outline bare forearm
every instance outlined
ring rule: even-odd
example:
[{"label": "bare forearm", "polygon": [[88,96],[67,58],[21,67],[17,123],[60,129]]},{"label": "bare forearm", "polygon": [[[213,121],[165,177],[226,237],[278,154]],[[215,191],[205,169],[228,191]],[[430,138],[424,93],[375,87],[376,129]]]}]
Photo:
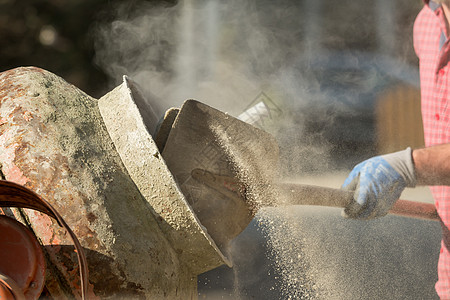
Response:
[{"label": "bare forearm", "polygon": [[443,144],[425,148],[413,150],[412,155],[415,167],[415,172],[417,183],[417,185],[450,185],[450,144]]}]

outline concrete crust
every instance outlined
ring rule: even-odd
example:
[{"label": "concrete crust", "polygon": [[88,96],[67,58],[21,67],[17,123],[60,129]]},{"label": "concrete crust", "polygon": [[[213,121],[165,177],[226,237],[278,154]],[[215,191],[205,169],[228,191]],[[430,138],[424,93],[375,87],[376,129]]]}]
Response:
[{"label": "concrete crust", "polygon": [[179,255],[180,261],[186,264],[194,274],[200,274],[223,264],[232,265],[228,258],[222,253],[201,224],[179,188],[161,155],[156,144],[147,129],[138,107],[135,102],[129,85],[133,83],[124,75],[124,82],[98,101],[99,109],[110,136],[130,176],[143,196],[154,209],[155,216],[159,223],[162,230],[175,250]]}]

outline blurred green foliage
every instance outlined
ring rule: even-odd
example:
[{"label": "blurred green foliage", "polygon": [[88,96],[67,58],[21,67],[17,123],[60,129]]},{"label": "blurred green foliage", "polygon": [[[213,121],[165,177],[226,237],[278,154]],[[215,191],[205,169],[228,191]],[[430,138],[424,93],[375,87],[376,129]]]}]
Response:
[{"label": "blurred green foliage", "polygon": [[[92,28],[99,23],[111,21],[114,15],[116,4],[124,1],[102,0],[0,0],[0,72],[22,66],[36,66],[55,73],[95,98],[100,97],[110,89],[107,85],[108,78],[101,69],[94,64],[93,60],[95,55]],[[130,8],[138,1],[127,1]],[[147,2],[162,2],[156,0]]]},{"label": "blurred green foliage", "polygon": [[104,91],[105,83],[107,79],[101,70],[95,67],[91,61],[94,54],[93,44],[89,32],[90,27],[99,15],[99,11],[105,8],[109,1],[99,0],[80,1],[76,0],[53,0],[49,1],[37,0],[0,0],[0,72],[20,66],[37,66],[55,73],[94,97],[101,95]]}]

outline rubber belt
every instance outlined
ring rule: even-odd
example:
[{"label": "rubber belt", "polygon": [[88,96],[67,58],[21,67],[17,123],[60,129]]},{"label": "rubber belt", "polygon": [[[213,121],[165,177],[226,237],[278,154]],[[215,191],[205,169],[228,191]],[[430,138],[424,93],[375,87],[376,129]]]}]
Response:
[{"label": "rubber belt", "polygon": [[0,180],[0,207],[12,207],[33,209],[48,215],[56,220],[60,226],[66,229],[70,236],[73,242],[75,247],[80,268],[81,293],[82,299],[87,299],[88,274],[87,261],[82,246],[74,233],[67,224],[59,213],[45,200],[34,192],[23,186],[7,180]]}]

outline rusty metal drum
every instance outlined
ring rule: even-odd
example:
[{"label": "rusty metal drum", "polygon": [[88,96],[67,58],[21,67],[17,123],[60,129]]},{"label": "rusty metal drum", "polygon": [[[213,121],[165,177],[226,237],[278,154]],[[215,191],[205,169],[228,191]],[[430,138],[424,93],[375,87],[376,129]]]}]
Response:
[{"label": "rusty metal drum", "polygon": [[[161,182],[165,187],[164,193],[152,186],[152,177],[162,173],[140,174],[147,177],[137,184],[130,176],[129,167],[125,166],[106,127],[98,105],[98,100],[91,97],[52,73],[35,67],[15,69],[0,73],[0,160],[2,177],[26,187],[40,195],[59,211],[79,239],[85,251],[90,273],[88,290],[90,298],[116,298],[189,299],[196,298],[196,275],[227,262],[184,201],[172,200],[183,196],[167,174],[168,181]],[[14,216],[34,231],[44,250],[47,265],[46,288],[53,298],[80,297],[77,259],[70,237],[52,218],[38,212],[26,209],[14,210]],[[151,152],[147,163],[166,172],[163,159]],[[148,182],[145,193],[140,190],[144,182]],[[117,126],[128,126],[116,118]],[[161,205],[153,208],[152,199]],[[176,212],[170,214],[164,207]]]}]

